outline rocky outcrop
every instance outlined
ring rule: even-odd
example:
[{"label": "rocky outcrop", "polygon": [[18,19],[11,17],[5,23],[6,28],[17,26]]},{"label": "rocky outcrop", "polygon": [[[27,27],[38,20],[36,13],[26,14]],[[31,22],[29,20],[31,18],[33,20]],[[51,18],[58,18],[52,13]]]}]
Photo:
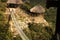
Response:
[{"label": "rocky outcrop", "polygon": [[[21,20],[25,21],[23,20],[26,19],[25,22],[27,19],[27,23],[33,23],[31,22],[37,23],[41,23],[46,26],[49,26],[48,22],[44,19],[44,13],[43,14],[39,14],[39,16],[36,16],[34,17],[30,15],[26,12],[21,9],[17,8],[17,9],[19,12],[16,13],[20,16],[22,16],[22,19],[24,16],[25,18]],[[44,12],[45,12],[45,10],[43,8]],[[19,10],[20,10],[21,11],[19,11]],[[32,14],[32,13],[31,12],[31,14]]]},{"label": "rocky outcrop", "polygon": [[[17,21],[19,19],[19,23],[21,20],[23,27],[20,27],[24,30],[25,28],[27,31],[29,29],[27,24],[26,26],[23,22],[28,23],[33,23],[31,22],[38,23],[42,23],[44,27],[45,26],[49,26],[48,22],[44,19],[43,15],[38,16],[34,17],[29,15],[30,14],[26,14],[28,13],[23,10],[19,8],[15,8],[15,14],[17,14],[20,18],[17,18]],[[12,21],[9,23],[11,24],[10,29],[14,34],[14,35],[18,35],[18,32],[17,34],[16,29],[13,25]],[[9,12],[10,11],[7,11],[7,15]],[[8,8],[7,10],[9,10]],[[13,7],[13,9],[14,9],[14,8]],[[34,20],[33,21],[33,19],[34,19]],[[24,25],[23,26],[23,24],[24,24]],[[28,31],[28,32],[29,32],[30,31]]]}]

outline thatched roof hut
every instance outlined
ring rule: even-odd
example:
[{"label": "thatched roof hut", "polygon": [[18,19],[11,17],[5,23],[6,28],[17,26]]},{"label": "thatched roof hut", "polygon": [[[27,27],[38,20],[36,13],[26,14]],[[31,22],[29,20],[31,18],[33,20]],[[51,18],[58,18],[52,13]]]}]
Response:
[{"label": "thatched roof hut", "polygon": [[30,12],[39,13],[44,13],[45,11],[45,7],[44,9],[41,5],[37,5],[30,9]]},{"label": "thatched roof hut", "polygon": [[20,5],[23,4],[22,0],[8,0],[7,3],[7,8],[16,8]]},{"label": "thatched roof hut", "polygon": [[14,4],[21,4],[22,2],[22,0],[8,0],[7,3],[7,4],[11,4],[9,3]]}]

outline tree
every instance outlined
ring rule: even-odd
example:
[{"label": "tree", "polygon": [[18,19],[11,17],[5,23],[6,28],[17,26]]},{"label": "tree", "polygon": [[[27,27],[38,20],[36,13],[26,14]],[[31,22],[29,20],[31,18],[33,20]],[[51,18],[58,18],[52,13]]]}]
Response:
[{"label": "tree", "polygon": [[0,0],[2,2],[7,2],[7,0]]}]

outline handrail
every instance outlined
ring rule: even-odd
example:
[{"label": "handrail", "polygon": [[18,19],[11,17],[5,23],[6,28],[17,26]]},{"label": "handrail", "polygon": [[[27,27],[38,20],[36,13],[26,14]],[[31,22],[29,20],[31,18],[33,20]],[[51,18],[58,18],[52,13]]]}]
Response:
[{"label": "handrail", "polygon": [[[10,12],[12,20],[18,32],[22,39],[23,40],[29,40],[29,39],[25,34],[21,28],[18,21],[16,19],[13,11]],[[12,10],[13,10],[13,9],[12,8]]]}]

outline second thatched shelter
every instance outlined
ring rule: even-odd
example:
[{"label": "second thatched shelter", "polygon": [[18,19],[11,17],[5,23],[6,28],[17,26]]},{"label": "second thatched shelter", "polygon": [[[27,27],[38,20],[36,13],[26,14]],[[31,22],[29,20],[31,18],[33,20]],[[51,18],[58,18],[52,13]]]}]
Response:
[{"label": "second thatched shelter", "polygon": [[39,13],[44,13],[45,11],[45,7],[44,9],[41,5],[37,5],[30,9],[30,12]]}]

